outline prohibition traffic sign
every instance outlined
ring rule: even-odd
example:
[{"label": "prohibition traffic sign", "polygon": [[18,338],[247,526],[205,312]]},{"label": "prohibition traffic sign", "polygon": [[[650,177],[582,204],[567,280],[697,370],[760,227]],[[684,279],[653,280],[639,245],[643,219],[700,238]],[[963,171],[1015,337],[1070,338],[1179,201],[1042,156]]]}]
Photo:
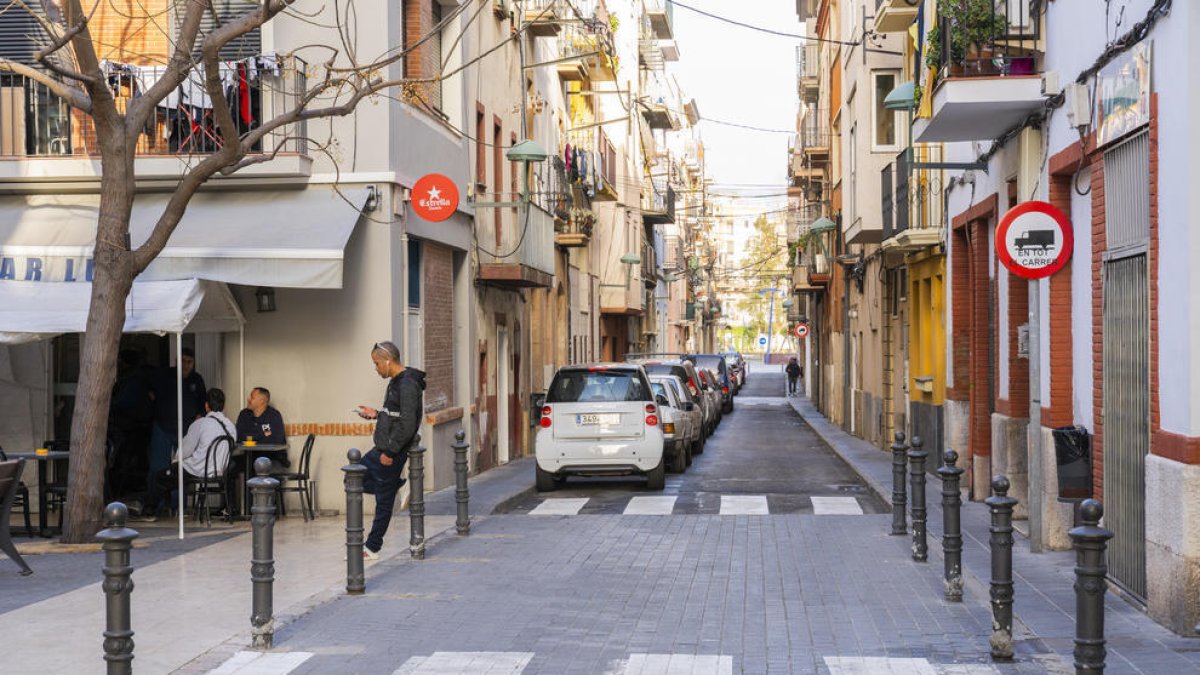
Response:
[{"label": "prohibition traffic sign", "polygon": [[794,335],[799,338],[806,338],[809,333],[809,326],[805,323],[797,323],[794,329]]},{"label": "prohibition traffic sign", "polygon": [[427,221],[438,222],[446,220],[456,211],[459,201],[459,195],[457,187],[452,180],[443,175],[434,173],[423,176],[414,185],[412,189],[412,203],[414,212],[421,218]]},{"label": "prohibition traffic sign", "polygon": [[1070,259],[1073,248],[1073,230],[1069,218],[1053,205],[1043,201],[1031,201],[1022,203],[1008,211],[996,227],[995,244],[998,259],[1010,272],[1027,279],[1038,279],[1050,276],[1061,270]]}]

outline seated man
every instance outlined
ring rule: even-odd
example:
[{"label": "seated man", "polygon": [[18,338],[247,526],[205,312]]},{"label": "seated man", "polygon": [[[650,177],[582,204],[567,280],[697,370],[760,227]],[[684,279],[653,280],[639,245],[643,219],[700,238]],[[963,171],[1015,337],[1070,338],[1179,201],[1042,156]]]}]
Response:
[{"label": "seated man", "polygon": [[[226,435],[232,439],[236,430],[234,425],[224,414],[225,396],[222,390],[214,388],[208,390],[205,405],[205,415],[190,426],[182,442],[177,461],[172,463],[170,467],[159,472],[156,478],[159,488],[168,493],[177,486],[177,471],[181,462],[187,476],[212,478],[224,474],[229,461],[232,443],[221,443],[217,445],[211,459],[206,458],[214,440]],[[145,523],[155,520],[155,515],[147,515],[140,519]]]},{"label": "seated man", "polygon": [[263,387],[256,387],[251,390],[247,400],[247,408],[241,411],[237,420],[237,441],[253,440],[260,444],[274,444],[283,445],[287,443],[282,417],[278,410],[270,405],[270,391]]}]

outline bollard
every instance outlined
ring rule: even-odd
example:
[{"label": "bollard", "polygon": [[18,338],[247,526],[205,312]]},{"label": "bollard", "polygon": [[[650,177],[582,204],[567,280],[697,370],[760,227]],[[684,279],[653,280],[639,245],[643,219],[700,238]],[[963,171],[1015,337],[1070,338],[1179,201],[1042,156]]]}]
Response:
[{"label": "bollard", "polygon": [[102,587],[106,597],[106,629],[104,633],[103,649],[108,675],[127,675],[132,673],[132,665],[134,645],[131,623],[130,595],[134,587],[131,577],[130,552],[133,540],[139,536],[138,532],[127,527],[128,509],[122,502],[112,502],[105,508],[104,517],[106,528],[95,535],[105,552],[104,579]]},{"label": "bollard", "polygon": [[943,482],[942,497],[943,516],[944,590],[944,599],[948,601],[962,602],[962,584],[961,557],[962,550],[960,477],[964,470],[956,466],[958,455],[954,450],[948,449],[944,454],[944,465],[937,470]]},{"label": "bollard", "polygon": [[893,488],[892,511],[893,517],[891,535],[901,536],[907,534],[906,502],[906,448],[904,442],[905,436],[903,432],[896,432],[894,436],[895,441],[891,447],[893,455]]},{"label": "bollard", "polygon": [[991,510],[990,544],[991,550],[991,579],[990,594],[993,611],[993,629],[991,639],[991,654],[994,659],[1013,659],[1012,629],[1013,621],[1013,599],[1012,556],[1013,541],[1012,515],[1017,499],[1006,496],[1011,484],[1004,475],[996,475],[992,481],[992,487],[995,495],[984,500]]},{"label": "bollard", "polygon": [[413,559],[424,559],[425,553],[424,517],[425,513],[424,490],[424,468],[423,461],[425,450],[421,445],[421,436],[417,434],[409,450],[410,522],[410,554]]},{"label": "bollard", "polygon": [[927,517],[926,500],[926,486],[925,463],[928,454],[923,450],[923,444],[920,437],[914,435],[908,455],[911,465],[911,489],[912,501],[911,505],[913,529],[912,560],[919,562],[926,562],[928,553],[926,522]]},{"label": "bollard", "polygon": [[346,550],[347,572],[346,591],[350,594],[361,594],[365,592],[365,580],[363,550],[364,541],[363,498],[364,482],[367,470],[361,463],[361,452],[353,447],[347,452],[348,464],[342,467],[346,497]]},{"label": "bollard", "polygon": [[271,460],[260,456],[254,463],[255,477],[247,481],[252,494],[252,553],[251,576],[253,586],[252,607],[252,648],[269,649],[273,647],[273,586],[274,570],[273,547],[273,528],[275,520],[275,497],[279,482],[268,475],[271,467]]},{"label": "bollard", "polygon": [[461,429],[455,433],[455,441],[452,445],[455,458],[454,462],[456,478],[456,499],[457,509],[456,530],[459,535],[468,535],[470,530],[468,475],[468,466],[467,451],[470,445],[465,442],[465,432]]},{"label": "bollard", "polygon": [[1107,568],[1105,560],[1106,542],[1114,536],[1114,532],[1098,526],[1103,514],[1103,506],[1099,501],[1088,499],[1081,503],[1080,512],[1083,525],[1072,529],[1068,533],[1073,542],[1077,555],[1075,591],[1076,595],[1076,631],[1074,655],[1077,675],[1104,672],[1106,655],[1104,632],[1104,606]]}]

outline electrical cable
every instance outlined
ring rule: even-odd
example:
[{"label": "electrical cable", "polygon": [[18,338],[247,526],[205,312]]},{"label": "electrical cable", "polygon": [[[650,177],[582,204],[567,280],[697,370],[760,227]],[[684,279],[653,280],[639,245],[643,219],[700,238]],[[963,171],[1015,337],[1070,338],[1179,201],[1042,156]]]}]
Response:
[{"label": "electrical cable", "polygon": [[858,46],[861,41],[847,41],[823,38],[765,28],[731,19],[702,10],[676,0],[672,0],[671,4],[712,19],[751,30],[782,37],[794,38],[804,40],[849,46]]}]

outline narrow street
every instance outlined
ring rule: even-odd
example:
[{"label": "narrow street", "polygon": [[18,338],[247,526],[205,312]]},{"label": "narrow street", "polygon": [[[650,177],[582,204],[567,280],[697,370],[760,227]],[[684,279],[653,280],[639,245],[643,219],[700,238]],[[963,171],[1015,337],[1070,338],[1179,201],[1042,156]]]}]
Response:
[{"label": "narrow street", "polygon": [[[458,673],[934,673],[1048,672],[1035,654],[1023,654],[1016,665],[994,667],[983,649],[991,622],[985,593],[968,592],[967,603],[943,604],[939,569],[910,562],[908,538],[889,537],[883,507],[785,402],[782,376],[759,367],[702,456],[661,495],[651,495],[637,481],[575,481],[559,492],[527,497],[500,513],[477,520],[469,537],[448,536],[433,541],[427,561],[415,562],[401,556],[373,566],[365,597],[339,597],[284,627],[276,636],[276,647],[289,653],[260,656],[261,672]],[[665,497],[673,503],[652,516],[632,507],[639,497]],[[535,515],[542,504],[570,505],[552,515]]]}]

